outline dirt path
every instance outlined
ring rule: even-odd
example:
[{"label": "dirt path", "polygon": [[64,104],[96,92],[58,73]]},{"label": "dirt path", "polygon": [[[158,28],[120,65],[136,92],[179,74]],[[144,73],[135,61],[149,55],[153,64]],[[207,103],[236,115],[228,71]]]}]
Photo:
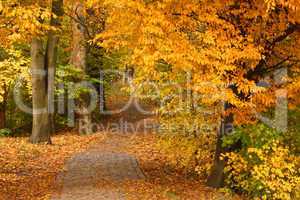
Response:
[{"label": "dirt path", "polygon": [[[133,156],[121,151],[122,147],[128,142],[128,138],[120,135],[108,135],[107,139],[104,143],[94,146],[88,151],[75,156],[66,164],[67,172],[62,174],[59,178],[62,183],[63,187],[60,195],[56,195],[51,199],[56,200],[98,200],[112,200],[125,199],[123,192],[118,186],[120,184],[124,181],[142,179],[144,179],[144,175],[139,167],[137,159]],[[102,183],[107,182],[106,187],[99,187],[99,183]]]},{"label": "dirt path", "polygon": [[[106,135],[106,139],[93,146],[86,152],[76,155],[66,163],[66,171],[57,178],[62,188],[54,193],[51,200],[138,200],[142,199],[147,200],[229,200],[240,200],[240,197],[231,197],[221,192],[218,192],[205,186],[204,182],[195,177],[184,172],[169,164],[163,153],[156,147],[157,143],[157,135],[153,134],[153,129],[157,129],[157,124],[153,118],[141,114],[132,106],[124,112],[118,115],[111,116],[102,121],[105,126],[109,126],[116,123],[119,127]],[[128,125],[132,127],[128,129],[123,127]]]},{"label": "dirt path", "polygon": [[[113,127],[108,127],[112,125],[119,127],[108,134],[105,141],[93,146],[86,152],[76,155],[66,163],[66,172],[60,174],[58,180],[62,185],[62,190],[52,196],[52,200],[121,200],[125,199],[124,192],[121,188],[122,182],[126,181],[144,179],[145,176],[139,166],[137,158],[133,155],[128,154],[125,149],[130,144],[130,136],[138,131],[146,131],[147,127],[144,127],[146,122],[145,120],[146,116],[142,115],[136,110],[134,106],[130,106],[126,111],[118,115],[110,116],[111,118],[104,122],[106,130]],[[105,134],[101,132],[97,134]]]}]

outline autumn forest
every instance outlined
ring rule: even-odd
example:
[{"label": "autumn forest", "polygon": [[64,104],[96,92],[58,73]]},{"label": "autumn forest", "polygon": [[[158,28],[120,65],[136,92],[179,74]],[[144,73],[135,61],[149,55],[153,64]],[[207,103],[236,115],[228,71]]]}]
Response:
[{"label": "autumn forest", "polygon": [[131,200],[177,200],[181,199],[192,200],[300,200],[300,1],[296,0],[0,0],[0,200]]}]

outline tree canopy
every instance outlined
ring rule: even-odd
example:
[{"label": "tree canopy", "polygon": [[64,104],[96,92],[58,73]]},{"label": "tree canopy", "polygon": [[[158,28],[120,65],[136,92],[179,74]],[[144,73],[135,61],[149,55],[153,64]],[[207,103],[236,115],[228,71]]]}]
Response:
[{"label": "tree canopy", "polygon": [[[158,119],[159,146],[169,159],[177,165],[188,170],[192,169],[207,179],[207,185],[218,188],[224,186],[255,198],[272,199],[288,199],[299,198],[299,156],[300,143],[298,126],[300,97],[300,1],[296,0],[100,0],[0,0],[0,136],[18,135],[17,130],[29,136],[29,142],[35,144],[45,143],[52,144],[51,138],[56,132],[70,126],[78,133],[85,135],[92,134],[94,126],[105,121],[105,113],[114,113],[106,110],[106,98],[110,106],[112,96],[119,101],[124,100],[118,96],[125,91],[128,99],[137,107],[135,113],[149,114],[137,103],[148,100],[156,110],[150,114]],[[16,102],[15,93],[18,88],[22,91],[22,104],[26,104],[30,111],[24,114],[19,102]],[[124,85],[116,89],[113,84]],[[131,108],[129,103],[125,110]],[[123,82],[118,79],[123,76]]]}]

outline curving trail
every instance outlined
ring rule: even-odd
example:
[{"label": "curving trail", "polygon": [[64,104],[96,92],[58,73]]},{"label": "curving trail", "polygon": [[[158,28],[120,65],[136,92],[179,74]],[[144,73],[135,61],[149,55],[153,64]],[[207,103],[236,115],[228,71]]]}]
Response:
[{"label": "curving trail", "polygon": [[[62,186],[61,191],[55,192],[51,199],[54,200],[121,200],[125,199],[124,191],[122,191],[122,182],[133,180],[146,179],[135,156],[131,155],[125,151],[130,142],[130,138],[132,134],[137,134],[136,130],[140,133],[150,132],[149,127],[145,127],[146,123],[144,120],[147,116],[141,114],[136,110],[134,105],[132,105],[125,111],[118,115],[110,116],[106,122],[105,126],[109,126],[110,123],[114,123],[119,125],[119,131],[106,134],[106,140],[92,147],[86,152],[74,156],[65,164],[66,172],[59,174],[58,181]],[[134,126],[130,129],[122,126],[128,126],[128,124]],[[103,134],[102,132],[97,134]]]},{"label": "curving trail", "polygon": [[[130,180],[145,179],[144,175],[139,167],[137,159],[135,157],[124,152],[118,151],[120,149],[126,144],[127,137],[116,135],[110,135],[105,142],[96,146],[92,147],[89,151],[76,155],[66,164],[67,172],[61,174],[59,178],[62,183],[63,187],[60,195],[56,195],[51,199],[56,200],[111,200],[125,199],[124,194],[118,186],[124,181]],[[105,182],[106,184],[101,186],[100,184]]]},{"label": "curving trail", "polygon": [[[66,163],[65,167],[66,171],[60,174],[57,179],[58,185],[63,186],[56,190],[50,200],[136,200],[140,199],[151,200],[176,200],[180,199],[185,200],[239,200],[242,198],[236,197],[232,198],[205,186],[204,182],[195,177],[173,167],[167,161],[164,154],[156,148],[157,138],[155,131],[158,127],[158,123],[154,116],[145,115],[138,111],[134,106],[130,106],[127,110],[119,114],[110,116],[101,120],[105,127],[118,123],[119,127],[110,132],[106,129],[97,133],[106,135],[105,139],[90,148],[85,152],[75,155]],[[128,130],[128,125],[132,126]]]}]

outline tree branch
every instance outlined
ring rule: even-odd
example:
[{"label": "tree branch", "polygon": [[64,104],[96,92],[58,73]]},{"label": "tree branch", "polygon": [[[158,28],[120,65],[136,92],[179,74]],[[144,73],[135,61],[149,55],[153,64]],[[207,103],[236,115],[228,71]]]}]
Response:
[{"label": "tree branch", "polygon": [[86,31],[88,38],[88,39],[92,39],[93,38],[90,33],[87,25],[81,20],[80,20],[81,18],[78,13],[77,11],[78,7],[75,9],[75,13],[76,17],[75,17],[70,14],[66,12],[65,14],[73,20],[83,26]]},{"label": "tree branch", "polygon": [[288,37],[290,35],[297,31],[300,31],[300,24],[290,24],[286,30],[280,35],[272,40],[273,41],[268,41],[267,49],[269,49],[269,50],[273,48],[276,44],[282,41]]}]

